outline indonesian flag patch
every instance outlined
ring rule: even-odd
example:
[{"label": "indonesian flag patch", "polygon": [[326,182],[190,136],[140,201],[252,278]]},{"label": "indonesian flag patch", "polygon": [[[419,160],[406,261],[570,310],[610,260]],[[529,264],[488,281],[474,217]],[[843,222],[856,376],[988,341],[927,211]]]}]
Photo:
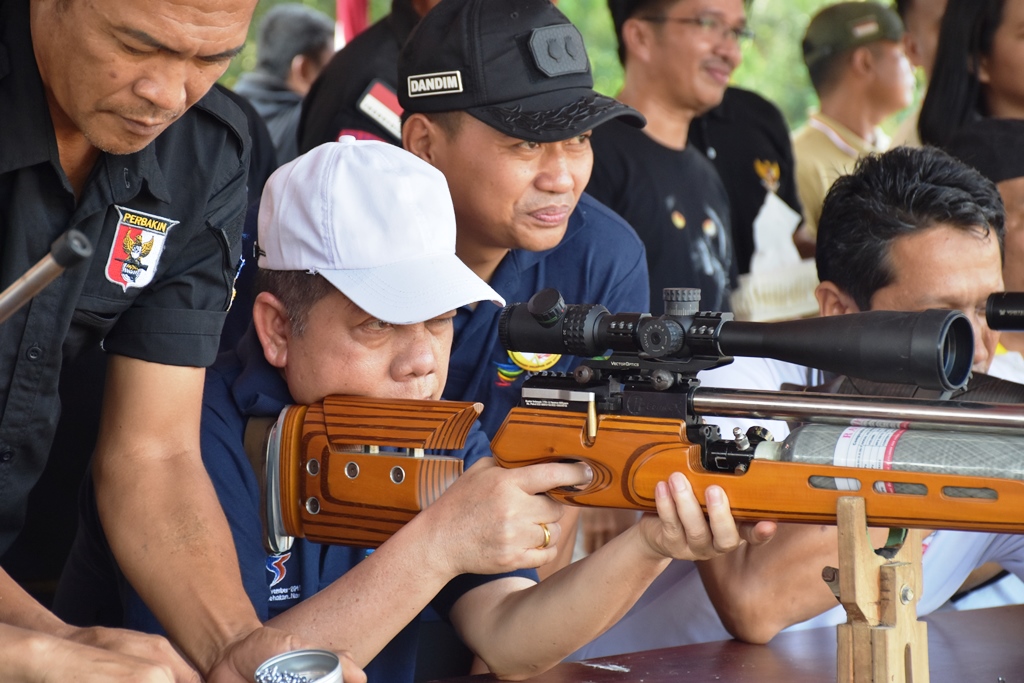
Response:
[{"label": "indonesian flag patch", "polygon": [[126,291],[130,287],[144,287],[152,281],[170,229],[180,221],[173,220],[115,205],[119,215],[119,220],[105,270],[106,278]]}]

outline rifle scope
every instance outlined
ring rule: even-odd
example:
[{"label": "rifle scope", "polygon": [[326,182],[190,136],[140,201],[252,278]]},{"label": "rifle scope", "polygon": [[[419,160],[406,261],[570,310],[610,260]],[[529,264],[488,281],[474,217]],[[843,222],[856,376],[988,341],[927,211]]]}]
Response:
[{"label": "rifle scope", "polygon": [[916,384],[922,388],[949,391],[963,387],[969,376],[973,359],[973,332],[968,318],[958,311],[933,309],[922,312],[873,311],[837,316],[768,323],[733,321],[731,313],[698,312],[700,289],[668,288],[664,290],[666,314],[655,318],[648,313],[610,313],[602,305],[565,304],[558,290],[548,288],[535,294],[528,303],[506,305],[499,319],[499,340],[510,351],[575,355],[588,358],[614,353],[658,361],[684,363],[693,359],[723,359],[733,356],[765,357],[874,381]]}]

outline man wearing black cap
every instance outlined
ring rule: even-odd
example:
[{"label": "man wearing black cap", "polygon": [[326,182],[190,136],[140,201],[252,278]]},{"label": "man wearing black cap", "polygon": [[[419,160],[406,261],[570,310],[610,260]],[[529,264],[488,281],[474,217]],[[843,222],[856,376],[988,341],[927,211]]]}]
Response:
[{"label": "man wearing black cap", "polygon": [[587,190],[628,220],[644,241],[647,251],[653,312],[661,312],[660,293],[663,287],[699,287],[702,291],[701,307],[705,310],[730,310],[729,293],[736,283],[737,267],[732,241],[728,195],[710,161],[687,141],[690,121],[721,103],[728,80],[740,61],[739,42],[749,36],[742,0],[679,0],[672,2],[645,0],[611,0],[610,6],[619,42],[619,54],[626,71],[620,99],[645,114],[649,125],[641,132],[616,123],[595,132],[595,171]]},{"label": "man wearing black cap", "polygon": [[820,100],[820,108],[794,136],[798,192],[804,208],[805,228],[809,235],[815,236],[824,198],[835,178],[852,170],[858,158],[868,153],[885,151],[891,141],[878,126],[884,119],[909,105],[914,87],[913,74],[902,47],[903,25],[895,11],[876,3],[855,1],[828,6],[813,17],[806,31],[802,47],[811,82]]},{"label": "man wearing black cap", "polygon": [[[613,311],[648,311],[646,260],[641,242],[625,222],[583,192],[591,170],[590,130],[618,116],[639,127],[644,119],[635,110],[594,92],[589,62],[580,32],[547,0],[444,0],[419,22],[399,58],[399,102],[407,116],[403,129],[403,146],[444,172],[452,194],[458,229],[457,253],[462,260],[509,302],[524,301],[544,287],[557,287],[568,303],[600,303]],[[509,354],[500,345],[497,332],[498,311],[490,307],[461,308],[456,316],[453,352],[445,399],[483,401],[482,426],[492,436],[510,408],[518,403],[522,381],[530,371],[570,369],[571,358]]]}]

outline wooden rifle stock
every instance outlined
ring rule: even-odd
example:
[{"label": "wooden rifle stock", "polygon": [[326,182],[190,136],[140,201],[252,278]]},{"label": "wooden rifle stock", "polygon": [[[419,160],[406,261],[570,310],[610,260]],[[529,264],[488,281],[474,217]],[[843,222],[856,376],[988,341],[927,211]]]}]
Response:
[{"label": "wooden rifle stock", "polygon": [[[687,477],[703,507],[705,487],[715,483],[727,492],[736,519],[835,524],[837,500],[846,494],[864,497],[869,525],[1018,533],[1024,533],[1024,482],[1010,479],[888,470],[880,470],[755,459],[743,473],[709,471],[704,465],[700,446],[687,441],[684,423],[677,419],[597,414],[596,438],[583,412],[514,407],[491,443],[495,459],[504,467],[517,467],[546,462],[576,460],[587,462],[595,472],[592,484],[579,490],[554,490],[549,495],[567,504],[654,511],[654,486],[677,470]],[[812,487],[811,477],[852,479],[860,483],[857,493]],[[924,484],[928,493],[921,495],[876,492],[875,482]],[[945,494],[947,486],[994,490],[995,499],[957,498]]]},{"label": "wooden rifle stock", "polygon": [[[1024,533],[1024,480],[995,477],[847,467],[754,458],[734,471],[709,470],[709,453],[688,439],[685,420],[677,418],[602,414],[537,407],[514,407],[490,444],[497,463],[508,468],[547,462],[574,460],[587,462],[595,473],[592,483],[578,490],[555,489],[548,494],[565,504],[654,511],[654,487],[676,470],[686,475],[702,506],[705,487],[716,483],[726,491],[736,519],[835,524],[838,499],[852,493],[864,499],[869,525],[1016,533]],[[269,429],[260,428],[259,448],[247,447],[257,472],[265,474],[267,546],[271,552],[284,552],[296,536],[323,543],[376,547],[442,494],[462,472],[462,459],[422,453],[424,449],[452,450],[463,447],[471,425],[481,410],[480,404],[442,401],[390,400],[331,396],[312,406],[288,406]],[[823,479],[856,482],[842,490],[822,488],[812,482]],[[957,489],[983,489],[992,496],[968,498],[949,493]],[[958,434],[969,453],[971,433]],[[1020,415],[1015,406],[990,406]],[[890,492],[895,488],[919,491],[915,493]]]},{"label": "wooden rifle stock", "polygon": [[291,537],[302,537],[315,542],[375,548],[436,499],[462,473],[463,461],[455,457],[424,454],[426,449],[451,450],[462,448],[472,425],[483,408],[480,403],[360,398],[331,396],[311,406],[288,406],[262,436],[260,447],[247,449],[258,473],[264,473],[268,550],[281,553],[290,546]]}]

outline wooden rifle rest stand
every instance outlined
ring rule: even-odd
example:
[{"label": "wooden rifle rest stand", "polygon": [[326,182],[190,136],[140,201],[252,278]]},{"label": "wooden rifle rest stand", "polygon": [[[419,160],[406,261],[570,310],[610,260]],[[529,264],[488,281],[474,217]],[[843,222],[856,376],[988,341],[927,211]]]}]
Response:
[{"label": "wooden rifle rest stand", "polygon": [[848,622],[837,627],[837,683],[929,683],[926,623],[917,620],[916,606],[922,590],[922,541],[925,534],[918,530],[909,530],[899,549],[883,549],[885,557],[874,550],[867,532],[864,498],[846,495],[838,500],[837,511],[839,550],[839,571],[826,567],[823,576],[847,612]]}]

